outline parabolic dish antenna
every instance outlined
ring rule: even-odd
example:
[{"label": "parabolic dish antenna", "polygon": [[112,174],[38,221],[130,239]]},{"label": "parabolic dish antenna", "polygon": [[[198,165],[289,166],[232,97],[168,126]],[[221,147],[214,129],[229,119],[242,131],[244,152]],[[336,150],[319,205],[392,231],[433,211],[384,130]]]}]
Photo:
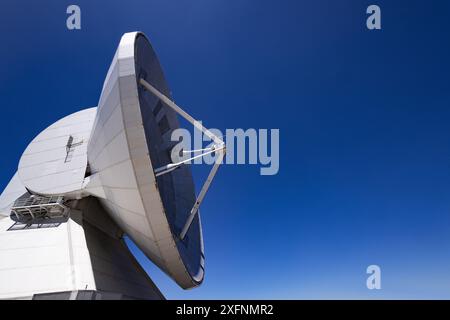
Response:
[{"label": "parabolic dish antenna", "polygon": [[[8,214],[26,227],[32,225],[38,217],[42,221],[52,221],[55,212],[65,217],[73,212],[82,212],[86,217],[86,224],[92,223],[93,211],[85,209],[92,197],[97,197],[102,209],[124,233],[128,235],[145,254],[150,259],[183,288],[191,288],[200,284],[204,277],[204,251],[200,216],[198,209],[225,155],[225,146],[222,140],[213,134],[172,101],[171,95],[158,59],[147,38],[140,32],[124,33],[114,56],[105,80],[97,108],[86,109],[63,118],[44,130],[30,143],[20,159],[18,172],[0,197],[0,213],[5,227],[0,232],[14,239],[29,235],[24,233],[11,233],[7,227],[9,223]],[[173,163],[170,155],[175,143],[170,140],[172,131],[179,128],[178,116],[182,117],[212,140],[212,147],[202,149],[203,153],[197,154],[198,150],[190,151],[196,155]],[[207,154],[215,154],[216,160],[205,183],[196,197],[192,175],[187,162]],[[23,266],[24,271],[32,262],[17,254],[17,265]],[[101,268],[86,260],[84,265],[95,274]],[[53,233],[42,229],[38,235],[43,235],[51,238]],[[57,240],[53,241],[70,251],[75,249]],[[45,291],[40,283],[35,283],[34,292]],[[4,289],[3,296],[11,296],[13,288],[12,284],[9,289]],[[73,268],[78,279],[87,274]],[[102,219],[93,223],[102,230]],[[0,249],[0,258],[10,253]],[[59,256],[55,256],[53,262],[57,264]]]},{"label": "parabolic dish antenna", "polygon": [[[191,288],[201,283],[204,276],[204,261],[203,242],[200,217],[197,211],[210,182],[223,158],[224,150],[223,142],[203,127],[199,125],[184,111],[172,102],[169,89],[157,57],[148,40],[141,32],[126,33],[121,40],[110,67],[103,87],[93,128],[87,148],[87,154],[91,175],[85,181],[84,191],[99,198],[102,204],[127,235],[129,235],[151,260],[170,276],[183,288]],[[191,169],[183,163],[171,163],[170,152],[174,143],[169,140],[173,130],[179,128],[177,113],[215,140],[214,150],[219,160],[213,168],[209,178],[196,199]]]}]

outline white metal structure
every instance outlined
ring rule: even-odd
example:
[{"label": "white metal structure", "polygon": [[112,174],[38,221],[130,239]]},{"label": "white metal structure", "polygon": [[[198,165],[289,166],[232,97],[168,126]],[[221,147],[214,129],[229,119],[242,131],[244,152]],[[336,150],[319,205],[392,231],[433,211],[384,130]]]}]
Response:
[{"label": "white metal structure", "polygon": [[87,162],[87,143],[89,139],[96,114],[98,108],[91,108],[77,112],[62,119],[56,122],[40,133],[27,147],[19,161],[18,172],[20,179],[27,188],[33,193],[44,195],[72,195],[74,198],[82,188],[83,181],[85,177]]},{"label": "white metal structure", "polygon": [[[148,40],[142,33],[132,32],[122,37],[106,77],[97,108],[86,109],[63,118],[47,128],[32,141],[21,157],[17,172],[0,197],[0,298],[136,298],[155,299],[163,297],[128,251],[123,241],[123,235],[130,237],[148,257],[183,288],[191,288],[200,284],[204,276],[204,256],[199,207],[224,157],[225,147],[223,142],[172,101],[169,90],[157,58]],[[213,140],[212,147],[191,152],[202,152],[185,161],[172,163],[168,155],[173,144],[170,140],[171,131],[179,127],[177,115],[181,116]],[[216,154],[216,161],[198,196],[195,196],[192,176],[187,162],[210,153]]]}]

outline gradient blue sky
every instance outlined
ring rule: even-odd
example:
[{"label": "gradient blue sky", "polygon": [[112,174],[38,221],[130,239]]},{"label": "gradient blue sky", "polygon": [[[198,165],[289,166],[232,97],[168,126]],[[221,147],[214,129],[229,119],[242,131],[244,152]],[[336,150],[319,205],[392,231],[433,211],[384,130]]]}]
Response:
[{"label": "gradient blue sky", "polygon": [[[202,208],[206,256],[206,279],[200,288],[184,292],[137,251],[133,250],[166,297],[188,299],[207,298],[450,298],[450,25],[450,1],[345,1],[327,0],[290,1],[206,0],[184,1],[91,1],[93,0],[2,1],[0,13],[0,91],[1,103],[0,132],[2,146],[0,188],[4,187],[15,172],[21,153],[34,136],[51,123],[71,113],[97,104],[104,78],[121,35],[125,32],[140,30],[148,35],[160,59],[176,100],[208,125],[219,128],[280,128],[280,173],[275,176],[260,176],[258,166],[225,166],[221,169]],[[365,27],[366,7],[377,3],[382,9],[382,31],[370,32]],[[66,30],[66,7],[77,3],[82,9],[82,31]],[[366,266],[377,263],[382,269],[382,290],[366,289]]]}]

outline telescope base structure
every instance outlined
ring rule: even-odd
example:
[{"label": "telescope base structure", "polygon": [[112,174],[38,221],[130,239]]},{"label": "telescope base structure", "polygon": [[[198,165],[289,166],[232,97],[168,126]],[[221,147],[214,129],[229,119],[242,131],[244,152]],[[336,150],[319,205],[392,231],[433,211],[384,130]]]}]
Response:
[{"label": "telescope base structure", "polygon": [[97,199],[90,197],[71,202],[67,217],[49,219],[24,223],[15,220],[13,214],[9,217],[0,217],[0,299],[42,299],[75,300],[164,299],[164,297],[130,252],[123,239],[123,233],[102,208]]}]

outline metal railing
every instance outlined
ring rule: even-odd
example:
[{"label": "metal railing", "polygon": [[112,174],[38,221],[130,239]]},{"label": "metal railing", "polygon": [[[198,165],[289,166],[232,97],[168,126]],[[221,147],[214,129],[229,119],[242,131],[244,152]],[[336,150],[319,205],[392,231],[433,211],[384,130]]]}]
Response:
[{"label": "metal railing", "polygon": [[18,220],[28,219],[45,218],[62,217],[66,215],[69,209],[64,205],[64,196],[52,196],[48,197],[33,195],[28,196],[23,196],[17,199],[12,206],[11,211],[15,215]]}]

